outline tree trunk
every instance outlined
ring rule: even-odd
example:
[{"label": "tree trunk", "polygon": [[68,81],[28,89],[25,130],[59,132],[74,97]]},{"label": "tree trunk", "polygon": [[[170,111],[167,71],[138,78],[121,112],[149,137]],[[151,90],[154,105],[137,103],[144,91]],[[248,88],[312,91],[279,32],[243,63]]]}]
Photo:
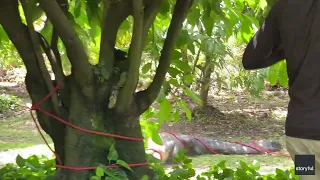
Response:
[{"label": "tree trunk", "polygon": [[[133,141],[121,139],[117,139],[116,144],[116,149],[118,150],[119,158],[124,161],[130,163],[142,163],[147,162],[146,155],[144,147],[144,141]],[[125,136],[134,137],[138,137],[142,138],[141,125],[140,127],[139,116],[134,113],[131,113],[125,116],[121,115],[117,115],[113,117],[115,124],[115,131],[119,134]],[[131,179],[138,179],[140,180],[143,175],[148,175],[149,179],[153,179],[154,175],[154,171],[147,166],[140,166],[136,167],[133,167],[134,173],[130,171],[126,170],[126,172]]]},{"label": "tree trunk", "polygon": [[[51,135],[56,148],[56,152],[61,159],[64,166],[84,168],[82,167],[96,167],[100,164],[109,165],[107,158],[110,146],[114,143],[120,159],[130,164],[143,163],[147,161],[143,141],[135,141],[110,137],[108,137],[89,133],[67,126],[65,132],[61,129],[57,129],[55,135]],[[139,121],[139,113],[136,113],[138,109],[134,103],[130,105],[131,107],[131,111],[121,115],[109,110],[106,104],[96,103],[99,101],[88,101],[81,93],[79,89],[72,79],[74,78],[70,76],[70,81],[68,81],[68,86],[70,89],[70,106],[68,109],[68,116],[61,117],[61,115],[56,115],[59,117],[74,125],[90,130],[109,133],[128,137],[143,138]],[[94,174],[94,170],[82,170],[80,171],[61,168],[57,170],[56,179],[59,180],[87,180]],[[150,170],[148,165],[144,165],[139,167],[132,167],[133,172],[124,169],[130,179],[139,179],[145,175],[153,176],[153,171]],[[35,81],[27,80],[26,83],[29,90],[30,94],[35,94],[34,89],[31,88]],[[47,116],[38,111],[38,118],[39,122],[43,122]],[[50,120],[58,122],[53,118]],[[64,134],[66,136],[60,136]],[[63,146],[60,144],[66,144]]]},{"label": "tree trunk", "polygon": [[210,87],[211,78],[212,70],[210,66],[212,58],[208,56],[206,56],[206,61],[202,71],[203,71],[202,73],[203,75],[201,80],[201,84],[200,97],[202,101],[202,107],[205,107],[207,105],[208,101],[208,94]]}]

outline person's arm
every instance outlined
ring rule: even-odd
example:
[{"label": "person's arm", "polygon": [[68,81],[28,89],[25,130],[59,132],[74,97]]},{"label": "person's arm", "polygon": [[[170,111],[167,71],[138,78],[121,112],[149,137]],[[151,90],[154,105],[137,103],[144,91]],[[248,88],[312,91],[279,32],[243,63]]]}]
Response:
[{"label": "person's arm", "polygon": [[242,60],[243,67],[247,70],[259,69],[263,68],[268,67],[284,59],[284,52],[278,28],[278,23],[277,17],[279,13],[279,4],[276,4],[271,10],[260,29],[258,31],[250,41],[247,46],[243,55]]}]

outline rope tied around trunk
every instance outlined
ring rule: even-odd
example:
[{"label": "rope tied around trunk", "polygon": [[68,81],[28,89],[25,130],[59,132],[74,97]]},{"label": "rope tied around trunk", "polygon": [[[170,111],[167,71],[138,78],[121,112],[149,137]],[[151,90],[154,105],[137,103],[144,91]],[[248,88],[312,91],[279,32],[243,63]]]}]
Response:
[{"label": "rope tied around trunk", "polygon": [[[48,142],[44,136],[40,129],[40,125],[37,122],[32,112],[33,110],[37,110],[42,113],[55,119],[64,124],[80,131],[92,134],[123,139],[134,141],[142,141],[145,139],[143,138],[130,137],[113,134],[102,132],[95,131],[83,128],[70,123],[64,120],[59,117],[52,114],[40,108],[40,104],[44,102],[49,98],[55,93],[56,93],[63,81],[59,81],[55,88],[46,96],[37,103],[31,106],[30,111],[30,113],[37,129],[43,140],[50,150],[55,156],[59,164],[55,164],[56,168],[60,168],[65,169],[78,171],[89,170],[93,170],[97,168],[98,167],[78,167],[66,166],[62,165],[62,162],[58,154],[50,147]],[[247,144],[235,141],[233,142],[254,149],[260,152],[263,152],[271,154],[277,154],[279,153],[272,152],[263,148],[255,143],[255,140],[252,140],[253,147]],[[198,141],[203,145],[213,154],[219,154],[214,150],[200,139],[194,135],[190,135]],[[175,134],[171,132],[158,132],[161,133],[165,133],[170,134],[174,137],[185,147],[185,145],[183,141]],[[143,163],[139,163],[127,164],[131,167],[133,167],[149,165],[149,162],[141,162]],[[154,152],[158,153],[160,156],[160,160],[163,160],[162,153],[159,151],[155,149],[150,148],[146,150],[151,150]],[[116,165],[106,165],[107,168],[119,168],[122,166]],[[280,154],[281,156],[290,157],[290,155],[282,154]]]},{"label": "rope tied around trunk", "polygon": [[[70,123],[40,108],[40,104],[47,100],[49,98],[55,93],[56,93],[63,81],[59,81],[59,82],[53,90],[46,96],[37,103],[31,106],[30,111],[30,113],[38,131],[44,141],[50,150],[55,156],[59,164],[56,164],[56,168],[60,168],[79,171],[88,170],[93,170],[97,168],[98,167],[76,167],[66,166],[62,165],[62,161],[57,153],[50,147],[48,142],[42,133],[40,129],[40,125],[37,122],[32,112],[33,110],[37,110],[55,119],[64,124],[80,131],[88,133],[93,134],[109,137],[111,137],[129,140],[134,141],[143,141],[144,139],[145,138],[141,138],[129,137],[113,134],[85,129]],[[134,167],[147,165],[150,163],[146,162],[144,162],[140,163],[128,164],[130,167]],[[118,165],[108,165],[105,167],[110,168],[120,168],[120,166]],[[148,149],[160,154],[160,157],[162,161],[162,158],[160,152],[154,149]]]}]

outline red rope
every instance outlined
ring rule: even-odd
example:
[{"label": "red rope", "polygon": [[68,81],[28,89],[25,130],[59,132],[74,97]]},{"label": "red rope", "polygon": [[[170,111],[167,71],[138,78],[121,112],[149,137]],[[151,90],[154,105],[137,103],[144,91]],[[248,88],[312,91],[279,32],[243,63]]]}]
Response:
[{"label": "red rope", "polygon": [[135,141],[142,141],[145,139],[143,138],[139,138],[129,137],[118,135],[106,133],[102,132],[94,131],[86,129],[80,127],[70,123],[50,113],[44,110],[39,108],[34,108],[33,106],[33,110],[38,110],[43,113],[69,126],[81,131],[92,134],[100,135],[104,136],[113,137],[117,138],[130,140]]},{"label": "red rope", "polygon": [[[63,163],[58,155],[50,146],[40,129],[40,127],[35,118],[32,112],[32,110],[37,110],[55,119],[64,124],[80,131],[81,131],[92,134],[123,139],[135,141],[142,141],[145,139],[143,138],[128,137],[124,136],[118,135],[101,132],[85,129],[70,123],[44,110],[40,108],[40,104],[47,100],[49,98],[55,93],[56,93],[58,89],[62,83],[62,81],[60,81],[54,89],[46,96],[37,103],[33,105],[30,109],[30,113],[38,131],[45,143],[55,156],[59,164],[56,164],[56,167],[66,169],[79,171],[86,170],[93,170],[97,168],[95,167],[75,167],[60,165]],[[252,144],[252,146],[239,142],[234,141],[234,143],[240,144],[251,148],[261,152],[266,152],[270,154],[281,154],[269,151],[257,145],[253,139]],[[195,136],[191,135],[192,136],[199,142],[203,145],[213,154],[219,154],[216,152],[209,146],[200,139]],[[159,132],[161,133],[165,133],[170,134],[174,137],[185,147],[185,145],[183,141],[177,136],[174,133],[170,132]],[[127,164],[131,167],[142,166],[150,164],[147,162],[142,162],[144,163]],[[161,152],[157,150],[153,149],[149,149],[159,154],[160,155],[160,159],[163,160],[163,158]],[[108,165],[105,167],[110,168],[118,168],[121,166],[117,165]],[[290,157],[290,155],[282,154],[282,156]]]},{"label": "red rope", "polygon": [[148,150],[152,150],[154,152],[158,153],[160,156],[160,160],[163,160],[163,157],[161,152],[155,149],[149,148],[145,149]]},{"label": "red rope", "polygon": [[213,149],[200,139],[197,137],[193,135],[190,136],[192,136],[199,142],[203,145],[213,154],[219,154],[213,150]]},{"label": "red rope", "polygon": [[185,144],[184,143],[177,135],[172,132],[160,131],[159,134],[163,134],[164,133],[169,134],[176,138],[182,145],[185,149]]},{"label": "red rope", "polygon": [[248,147],[260,152],[264,152],[262,151],[261,150],[258,146],[257,148],[258,145],[249,145],[241,142],[235,141],[233,141],[233,143],[238,144],[243,146]]},{"label": "red rope", "polygon": [[[271,154],[279,155],[280,156],[287,157],[291,158],[291,156],[287,154],[283,153],[275,152],[273,152],[264,148],[260,146],[255,143],[255,140],[252,140],[252,145],[249,145],[241,142],[235,141],[232,142],[238,144],[239,144],[253,149],[257,151],[266,153]],[[213,154],[218,154],[217,152],[203,141],[197,137],[191,134],[189,135],[192,136],[199,142],[203,145]],[[173,133],[171,132],[165,132],[163,131],[159,133],[165,133],[170,134],[172,135],[184,145],[183,141],[179,138]]]},{"label": "red rope", "polygon": [[[56,168],[60,168],[79,171],[86,170],[93,170],[97,168],[98,167],[74,167],[61,165],[62,163],[61,159],[60,158],[56,152],[49,146],[49,144],[44,136],[41,131],[39,125],[36,120],[32,113],[32,110],[37,110],[61,122],[69,126],[81,131],[88,133],[105,136],[118,138],[130,140],[135,141],[142,141],[145,139],[143,138],[127,137],[118,135],[101,132],[85,129],[70,123],[46,111],[40,108],[40,104],[42,103],[52,96],[58,89],[62,83],[62,81],[60,81],[54,89],[46,96],[42,99],[36,104],[32,105],[31,109],[30,107],[30,112],[37,129],[42,138],[45,142],[48,147],[52,152],[55,156],[59,164],[56,164]],[[144,163],[127,164],[131,167],[142,166],[150,164],[147,162],[142,162]],[[105,167],[110,168],[118,168],[121,166],[115,165],[108,165]]]},{"label": "red rope", "polygon": [[291,158],[291,155],[279,152],[273,152],[264,148],[256,144],[255,140],[252,140],[252,144],[255,145],[257,145],[257,147],[261,150],[270,154],[274,154],[277,155]]}]

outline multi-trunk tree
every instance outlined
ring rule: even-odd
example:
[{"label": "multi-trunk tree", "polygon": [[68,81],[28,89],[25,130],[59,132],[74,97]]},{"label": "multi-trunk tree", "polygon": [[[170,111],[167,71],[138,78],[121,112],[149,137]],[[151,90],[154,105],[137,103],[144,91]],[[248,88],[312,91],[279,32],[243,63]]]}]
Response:
[{"label": "multi-trunk tree", "polygon": [[[34,105],[51,92],[57,84],[61,83],[58,91],[40,105],[40,108],[74,125],[90,130],[138,138],[142,138],[141,128],[139,122],[139,116],[148,109],[158,95],[171,62],[172,52],[186,16],[193,3],[193,0],[178,0],[174,2],[170,25],[167,32],[159,60],[159,64],[152,82],[145,90],[136,92],[136,87],[138,83],[142,52],[149,30],[162,6],[162,0],[96,0],[84,1],[78,0],[74,1],[60,0],[0,0],[0,24],[18,51],[27,70],[25,81],[26,87]],[[136,141],[96,135],[77,130],[58,121],[47,114],[37,110],[37,118],[43,130],[52,138],[56,152],[65,166],[80,167],[90,167],[109,163],[106,158],[110,147],[114,143],[120,159],[128,163],[141,163],[147,161],[143,141]],[[85,11],[91,25],[101,30],[100,51],[97,64],[90,63],[89,55],[75,27],[75,20],[69,11],[70,3],[74,3],[75,12],[79,15]],[[127,54],[115,49],[118,29],[130,15],[133,19],[132,40]],[[57,172],[57,180],[88,179],[91,175],[89,170],[77,171],[60,168]],[[51,24],[52,32],[49,40],[44,38],[49,36],[40,34],[35,30],[33,21],[43,17],[44,13],[46,18],[46,23]],[[132,167],[133,172],[127,171],[129,179],[138,179],[146,174],[152,176],[153,172],[147,166]],[[61,39],[71,65],[71,74],[65,75],[63,68],[58,43]],[[55,77],[53,82],[46,66],[42,52],[46,53]]]}]

